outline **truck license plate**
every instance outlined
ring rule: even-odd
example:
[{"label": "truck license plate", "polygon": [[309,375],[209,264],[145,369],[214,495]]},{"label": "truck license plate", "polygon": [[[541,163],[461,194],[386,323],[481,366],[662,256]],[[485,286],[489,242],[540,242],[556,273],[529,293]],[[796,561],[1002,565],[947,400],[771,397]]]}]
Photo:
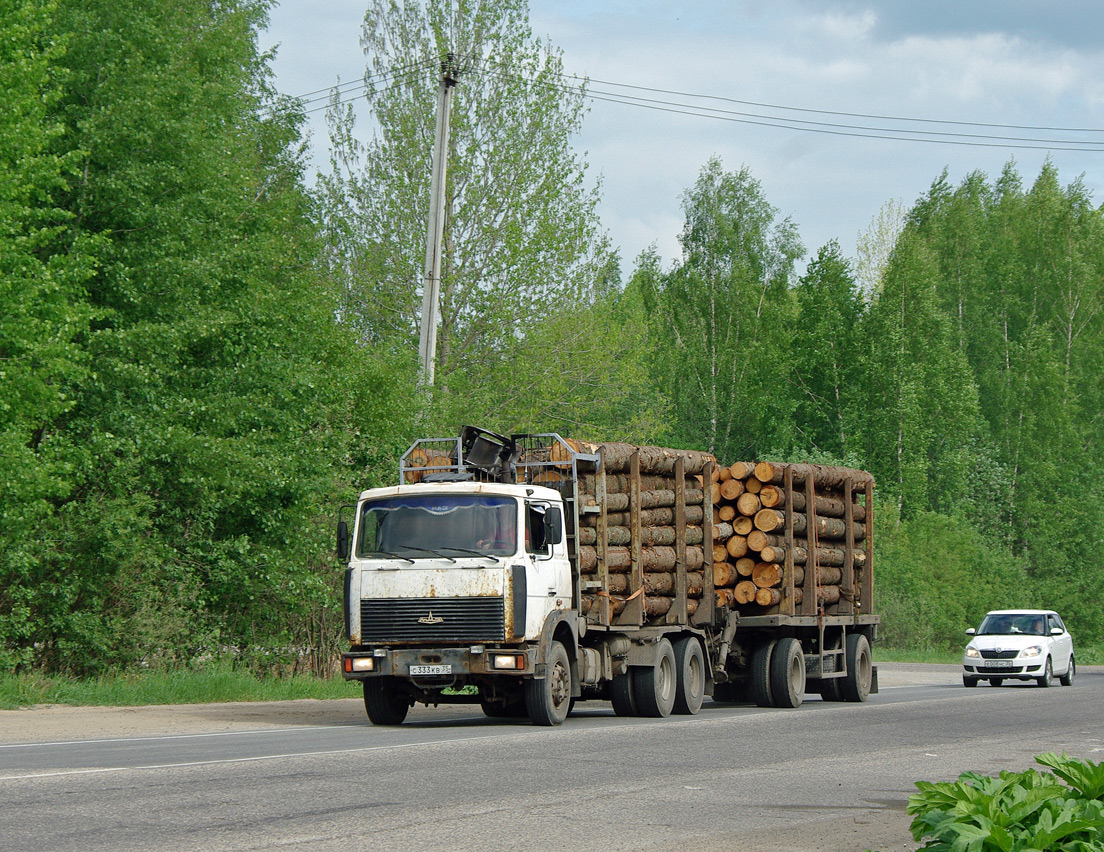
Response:
[{"label": "truck license plate", "polygon": [[452,673],[451,668],[451,664],[441,664],[437,665],[411,665],[408,673],[412,676],[424,676],[447,675]]}]

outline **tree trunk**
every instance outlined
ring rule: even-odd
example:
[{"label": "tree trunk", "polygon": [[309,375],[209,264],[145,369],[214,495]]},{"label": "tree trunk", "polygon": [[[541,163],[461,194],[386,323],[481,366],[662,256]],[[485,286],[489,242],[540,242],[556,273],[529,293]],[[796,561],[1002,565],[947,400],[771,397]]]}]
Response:
[{"label": "tree trunk", "polygon": [[775,563],[767,562],[761,562],[756,564],[752,575],[752,579],[756,586],[760,588],[765,588],[779,585],[783,579],[783,570],[782,566]]},{"label": "tree trunk", "polygon": [[725,547],[728,555],[734,558],[739,558],[743,556],[748,552],[746,539],[742,536],[734,535],[727,540]]},{"label": "tree trunk", "polygon": [[745,580],[738,583],[733,591],[736,603],[741,604],[745,604],[754,602],[757,589],[754,583],[749,580]]},{"label": "tree trunk", "polygon": [[608,472],[623,472],[629,470],[632,454],[638,453],[641,473],[670,475],[674,472],[677,459],[681,457],[684,461],[684,472],[688,474],[702,473],[707,463],[717,461],[711,454],[687,450],[679,450],[648,446],[637,446],[630,444],[613,442],[600,444],[599,449]]},{"label": "tree trunk", "polygon": [[[846,517],[846,503],[842,497],[816,495],[814,506],[818,515],[840,518]],[[783,508],[786,504],[785,490],[781,487],[774,485],[764,485],[759,495],[763,508]],[[806,497],[803,491],[794,490],[792,496],[792,503],[794,511],[804,511],[806,507]],[[865,507],[861,504],[853,503],[852,510],[853,521],[864,521],[866,514]]]},{"label": "tree trunk", "polygon": [[740,514],[744,516],[753,517],[762,507],[759,495],[747,492],[738,497],[736,505]]}]

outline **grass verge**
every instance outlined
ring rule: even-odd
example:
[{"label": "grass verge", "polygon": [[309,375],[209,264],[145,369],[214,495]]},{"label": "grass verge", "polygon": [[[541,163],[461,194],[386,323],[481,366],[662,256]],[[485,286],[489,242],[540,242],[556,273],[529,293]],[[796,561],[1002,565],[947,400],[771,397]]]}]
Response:
[{"label": "grass verge", "polygon": [[88,679],[73,679],[55,676],[29,675],[0,675],[0,709],[14,709],[39,704],[55,704],[101,706],[117,706],[310,699],[358,698],[360,694],[358,686],[337,678],[327,680],[306,676],[279,678],[260,678],[246,671],[228,669],[131,674],[119,673]]}]

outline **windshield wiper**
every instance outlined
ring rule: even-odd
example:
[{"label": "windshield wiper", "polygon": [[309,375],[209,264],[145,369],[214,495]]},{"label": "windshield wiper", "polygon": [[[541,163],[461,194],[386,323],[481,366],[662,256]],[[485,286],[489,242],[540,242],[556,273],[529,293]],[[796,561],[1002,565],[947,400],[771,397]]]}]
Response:
[{"label": "windshield wiper", "polygon": [[427,553],[436,557],[445,559],[451,562],[455,562],[456,560],[435,550],[410,546],[404,546],[401,548],[405,551],[416,551],[422,553]]},{"label": "windshield wiper", "polygon": [[478,557],[491,559],[497,562],[501,561],[499,557],[493,554],[483,552],[471,549],[450,546],[441,549],[467,554]]},{"label": "windshield wiper", "polygon": [[365,555],[370,556],[385,556],[389,558],[402,560],[413,564],[414,560],[396,553],[388,551],[370,551]]}]

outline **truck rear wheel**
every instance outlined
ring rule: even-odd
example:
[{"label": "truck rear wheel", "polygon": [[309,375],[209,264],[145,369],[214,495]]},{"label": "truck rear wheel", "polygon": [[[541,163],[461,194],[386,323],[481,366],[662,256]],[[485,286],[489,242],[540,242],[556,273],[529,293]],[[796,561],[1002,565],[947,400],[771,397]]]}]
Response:
[{"label": "truck rear wheel", "polygon": [[770,683],[773,706],[779,707],[796,708],[802,703],[806,684],[806,673],[803,649],[796,638],[786,637],[778,640],[771,657],[770,666]]},{"label": "truck rear wheel", "polygon": [[752,654],[750,670],[750,688],[752,700],[760,707],[769,707],[773,705],[770,674],[771,660],[776,644],[775,640],[767,640],[756,647]]},{"label": "truck rear wheel", "polygon": [[701,709],[704,698],[706,676],[704,655],[700,644],[695,637],[687,637],[674,642],[675,665],[677,676],[677,684],[673,712],[680,715],[694,715]]},{"label": "truck rear wheel", "polygon": [[566,719],[571,707],[572,682],[570,660],[564,647],[560,642],[552,640],[546,662],[546,677],[539,679],[532,679],[526,682],[525,697],[526,708],[530,719],[534,725],[549,726],[559,725]]},{"label": "truck rear wheel", "polygon": [[847,673],[841,684],[841,689],[844,699],[851,702],[866,702],[871,686],[873,669],[869,642],[865,635],[858,633],[847,634],[845,645],[845,653]]},{"label": "truck rear wheel", "polygon": [[374,677],[363,681],[364,702],[368,718],[375,725],[388,726],[401,725],[406,718],[410,705],[408,699],[398,688],[392,677]]},{"label": "truck rear wheel", "polygon": [[634,717],[639,715],[634,690],[634,683],[633,670],[629,667],[624,674],[614,677],[610,683],[610,700],[616,715],[624,717]]},{"label": "truck rear wheel", "polygon": [[669,640],[664,638],[656,645],[656,660],[652,666],[637,666],[633,676],[634,690],[637,708],[641,716],[658,718],[670,715],[675,703],[677,680],[675,657],[673,648]]}]

